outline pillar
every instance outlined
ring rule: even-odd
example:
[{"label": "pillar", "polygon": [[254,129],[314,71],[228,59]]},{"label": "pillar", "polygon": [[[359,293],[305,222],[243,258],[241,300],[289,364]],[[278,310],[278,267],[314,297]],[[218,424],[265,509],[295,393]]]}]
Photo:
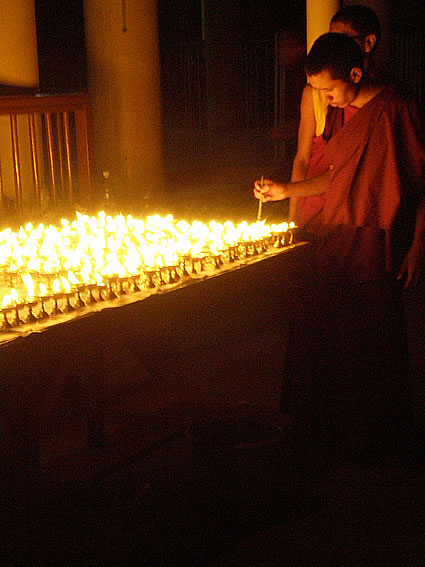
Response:
[{"label": "pillar", "polygon": [[35,11],[35,0],[0,0],[0,83],[16,87],[38,87],[39,82],[37,44]]},{"label": "pillar", "polygon": [[[39,84],[39,77],[36,28],[35,5],[34,0],[0,0],[0,86],[4,92],[26,92],[25,88],[37,91]],[[12,158],[12,145],[9,118],[3,115],[0,119],[0,172],[1,178],[2,200],[0,207],[13,211],[16,205],[15,194],[14,168]],[[21,143],[20,158],[22,170],[21,175],[22,187],[24,188],[23,199],[27,209],[31,209],[33,196],[32,190],[33,184],[29,144],[24,143],[28,137],[27,123],[18,118],[18,137]]]},{"label": "pillar", "polygon": [[341,0],[306,0],[306,18],[307,40],[307,53],[316,39],[321,35],[329,31],[329,24],[332,17],[341,7]]},{"label": "pillar", "polygon": [[84,7],[88,72],[88,86],[93,118],[96,177],[100,186],[103,172],[107,172],[109,188],[112,197],[119,203],[137,212],[137,208],[161,195],[164,185],[163,170],[159,47],[156,0],[84,0]]}]

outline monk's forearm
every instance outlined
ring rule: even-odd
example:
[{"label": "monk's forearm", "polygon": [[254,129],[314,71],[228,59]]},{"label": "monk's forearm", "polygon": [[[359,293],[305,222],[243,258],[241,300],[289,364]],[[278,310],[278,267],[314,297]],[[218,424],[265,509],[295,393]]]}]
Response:
[{"label": "monk's forearm", "polygon": [[329,184],[329,172],[310,179],[288,183],[277,182],[270,179],[263,179],[254,181],[254,194],[258,199],[261,198],[263,202],[276,201],[291,198],[305,197],[323,194],[327,191]]},{"label": "monk's forearm", "polygon": [[325,174],[308,179],[285,184],[285,197],[290,198],[305,197],[323,194],[328,189],[329,183],[329,172],[323,173]]}]

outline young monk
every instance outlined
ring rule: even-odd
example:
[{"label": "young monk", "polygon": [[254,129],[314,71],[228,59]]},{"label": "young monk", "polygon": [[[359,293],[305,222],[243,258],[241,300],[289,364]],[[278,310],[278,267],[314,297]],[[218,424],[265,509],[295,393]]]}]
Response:
[{"label": "young monk", "polygon": [[[291,181],[299,181],[316,175],[324,171],[327,166],[323,156],[326,140],[323,135],[327,109],[327,102],[321,95],[320,91],[307,84],[304,88],[301,100],[300,111],[300,121],[298,130],[297,151],[293,161]],[[371,77],[376,76],[376,69],[374,56],[381,37],[381,31],[379,19],[373,10],[363,5],[350,5],[340,9],[331,19],[329,31],[333,33],[342,33],[351,37],[358,43],[362,50],[364,71]],[[289,218],[296,222],[298,226],[304,228],[309,238],[314,235],[315,217],[323,205],[323,196],[318,196],[290,200]]]},{"label": "young monk", "polygon": [[264,202],[302,196],[325,195],[317,229],[316,254],[319,277],[308,315],[303,321],[296,320],[286,356],[282,408],[294,416],[297,433],[294,437],[307,451],[320,444],[320,455],[341,453],[350,449],[350,458],[371,459],[408,450],[413,439],[414,424],[408,377],[407,337],[405,329],[402,290],[419,282],[425,268],[425,135],[416,104],[393,87],[380,85],[364,77],[362,51],[356,42],[345,35],[329,33],[322,36],[315,42],[306,59],[305,68],[310,84],[321,92],[329,104],[325,128],[328,141],[324,153],[328,168],[326,172],[308,180],[291,183],[276,182],[271,179],[255,182],[254,194]]}]

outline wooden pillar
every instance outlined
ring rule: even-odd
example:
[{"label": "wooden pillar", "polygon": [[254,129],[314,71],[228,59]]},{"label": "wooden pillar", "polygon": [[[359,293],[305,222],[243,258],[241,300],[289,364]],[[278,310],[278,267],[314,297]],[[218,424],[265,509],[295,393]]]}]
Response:
[{"label": "wooden pillar", "polygon": [[[35,7],[35,0],[0,0],[0,92],[27,92],[26,89],[37,91],[39,86],[39,77],[36,28]],[[22,143],[28,140],[28,126],[19,117],[12,126],[8,117],[2,116],[0,120],[0,184],[1,192],[0,213],[12,213],[18,208],[32,209],[33,204],[33,176],[29,143]],[[21,168],[18,179],[13,157],[18,150],[18,143]]]},{"label": "wooden pillar", "polygon": [[307,53],[316,39],[321,35],[329,31],[329,24],[332,17],[341,7],[341,0],[306,0]]},{"label": "wooden pillar", "polygon": [[88,71],[88,86],[92,109],[94,132],[95,163],[97,167],[96,178],[100,186],[103,173],[108,171],[108,182],[111,195],[121,205],[137,212],[138,208],[161,194],[164,187],[162,145],[159,46],[157,23],[157,9],[156,0],[84,0],[84,6]]},{"label": "wooden pillar", "polygon": [[[0,0],[0,84],[9,87],[38,88],[39,82],[35,11],[35,0]],[[19,482],[19,462],[2,462],[0,476],[0,504],[3,516],[0,522],[0,537],[5,558],[9,553],[19,561],[20,554],[30,549],[29,540],[37,521],[37,478],[28,479],[23,491],[5,491],[3,483],[12,469],[18,472],[10,479],[15,487]],[[16,206],[15,197],[15,172],[12,158],[13,152],[11,133],[11,125],[8,117],[0,117],[0,179],[2,194],[0,205],[0,215],[5,214],[3,209],[9,201],[12,209]],[[31,176],[29,169],[29,155],[21,155],[23,169],[21,183]],[[15,122],[15,134],[19,136],[22,130],[21,124]],[[17,363],[17,369],[24,363],[20,359]]]},{"label": "wooden pillar", "polygon": [[34,0],[0,0],[0,84],[18,87],[38,87],[39,82],[37,44],[35,11],[35,5]]}]

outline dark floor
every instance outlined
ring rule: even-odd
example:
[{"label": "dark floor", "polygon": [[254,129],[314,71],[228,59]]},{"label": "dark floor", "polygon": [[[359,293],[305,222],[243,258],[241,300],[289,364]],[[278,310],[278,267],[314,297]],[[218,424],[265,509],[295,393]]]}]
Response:
[{"label": "dark floor", "polygon": [[68,482],[60,485],[53,477],[39,504],[40,518],[21,562],[11,560],[9,565],[140,565],[164,567],[189,566],[221,567],[248,566],[285,566],[422,567],[425,563],[425,469],[408,471],[395,465],[368,469],[346,465],[333,468],[318,481],[308,486],[296,482],[289,473],[284,424],[275,412],[257,409],[255,414],[238,415],[221,422],[205,420],[203,426],[180,431],[171,427],[169,435],[140,447],[140,438],[146,435],[146,423],[127,424],[109,435],[103,457],[107,465],[88,475],[84,463],[93,458],[88,453],[65,457],[58,466],[68,468]]}]

